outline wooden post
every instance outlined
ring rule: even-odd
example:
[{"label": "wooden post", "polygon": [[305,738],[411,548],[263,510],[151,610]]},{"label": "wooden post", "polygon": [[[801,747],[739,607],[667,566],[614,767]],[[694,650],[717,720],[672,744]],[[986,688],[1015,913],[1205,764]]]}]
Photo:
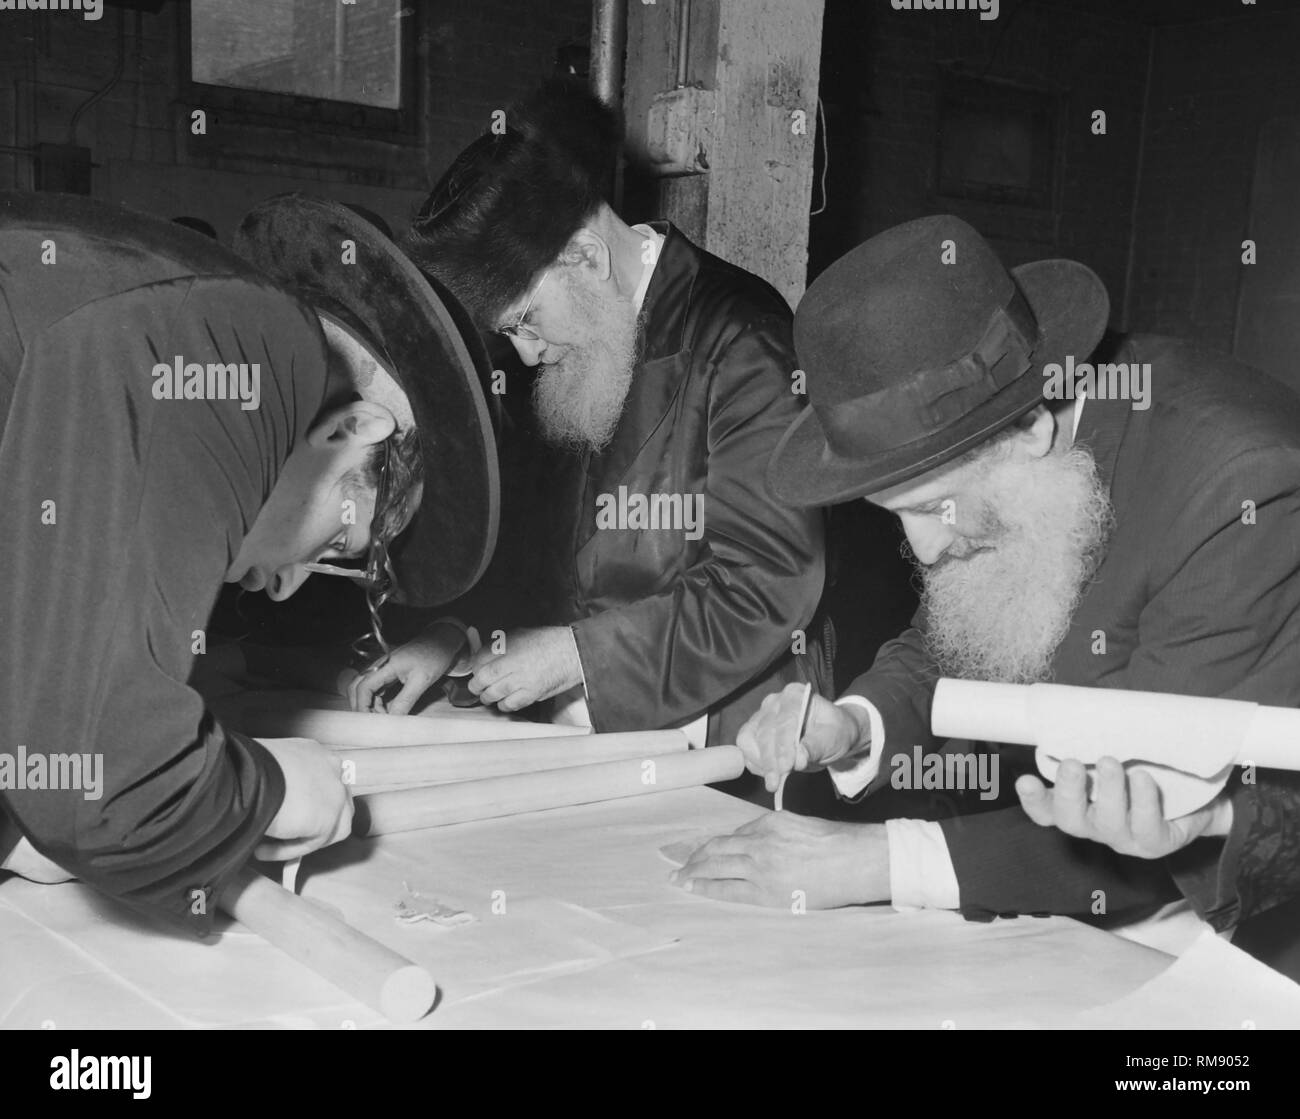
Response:
[{"label": "wooden post", "polygon": [[[770,281],[794,306],[806,285],[808,229],[817,128],[817,102],[824,0],[693,0],[689,7],[679,2],[628,5],[628,46],[624,101],[630,145],[643,161],[657,164],[666,177],[660,190],[661,214],[710,251]],[[680,36],[679,19],[689,11],[689,33]],[[682,43],[686,43],[690,57],[681,59]]]}]

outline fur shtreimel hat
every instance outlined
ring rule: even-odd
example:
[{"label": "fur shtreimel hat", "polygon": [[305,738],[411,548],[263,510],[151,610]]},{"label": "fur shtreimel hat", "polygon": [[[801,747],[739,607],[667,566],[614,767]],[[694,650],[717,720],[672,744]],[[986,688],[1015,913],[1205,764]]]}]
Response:
[{"label": "fur shtreimel hat", "polygon": [[402,247],[419,268],[449,288],[483,328],[493,329],[504,310],[528,290],[538,273],[552,264],[574,234],[595,213],[603,200],[605,184],[623,138],[619,117],[581,83],[555,79],[506,111],[504,131],[485,134],[462,151],[428,197]]}]

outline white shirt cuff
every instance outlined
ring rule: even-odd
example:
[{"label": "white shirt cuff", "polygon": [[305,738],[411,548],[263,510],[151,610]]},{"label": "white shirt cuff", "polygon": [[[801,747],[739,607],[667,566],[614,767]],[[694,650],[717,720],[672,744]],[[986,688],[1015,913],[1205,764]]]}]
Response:
[{"label": "white shirt cuff", "polygon": [[942,829],[937,822],[906,819],[889,819],[885,823],[889,855],[891,900],[894,908],[900,911],[929,908],[940,909],[956,909],[960,906],[958,882]]},{"label": "white shirt cuff", "polygon": [[870,730],[869,750],[864,754],[856,755],[831,764],[828,769],[831,779],[841,796],[851,798],[859,794],[877,775],[885,742],[885,733],[881,716],[874,704],[860,696],[848,695],[836,701],[837,706],[849,705],[863,708],[867,711]]}]

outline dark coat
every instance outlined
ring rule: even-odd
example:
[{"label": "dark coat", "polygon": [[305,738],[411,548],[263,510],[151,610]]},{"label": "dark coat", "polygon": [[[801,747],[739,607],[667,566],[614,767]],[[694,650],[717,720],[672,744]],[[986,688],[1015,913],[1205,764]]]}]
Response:
[{"label": "dark coat", "polygon": [[[1118,519],[1104,558],[1052,662],[1054,683],[1228,698],[1300,707],[1300,400],[1278,383],[1228,358],[1163,338],[1135,337],[1115,360],[1151,362],[1151,408],[1135,411],[1127,400],[1086,400],[1077,441],[1091,446]],[[1220,930],[1300,894],[1300,774],[1260,771],[1253,785],[1234,777],[1234,825],[1228,841],[1202,839],[1165,860],[1149,861],[1119,855],[1109,848],[1036,825],[1017,807],[941,821],[966,913],[1051,912],[1095,919],[1097,891],[1104,892],[1107,918],[1131,918],[1178,894],[1175,883]],[[888,783],[893,752],[940,746],[928,729],[936,669],[915,628],[883,648],[874,666],[847,689],[874,702],[885,721],[885,755],[872,789]],[[1003,747],[1003,760],[1033,756],[1019,747]]]},{"label": "dark coat", "polygon": [[[292,450],[319,411],[325,393],[325,349],[319,326],[309,310],[230,254],[193,232],[88,200],[0,194],[0,477],[13,510],[0,589],[0,753],[101,755],[103,784],[95,798],[78,789],[0,789],[0,857],[22,836],[68,872],[132,905],[201,934],[211,931],[216,896],[248,859],[281,805],[285,787],[279,766],[262,745],[215,722],[187,681],[221,581]],[[187,362],[257,362],[261,371],[261,406],[245,411],[238,400],[156,400],[152,369],[180,354]]]},{"label": "dark coat", "polygon": [[[696,247],[668,225],[656,227],[667,235],[643,305],[645,349],[614,439],[606,451],[575,463],[568,500],[577,517],[565,537],[566,618],[573,626],[586,676],[590,712],[597,731],[649,729],[681,725],[709,711],[709,743],[729,741],[765,695],[793,680],[807,680],[830,687],[818,635],[808,633],[806,654],[792,655],[796,632],[812,622],[824,581],[821,513],[782,506],[766,490],[763,471],[777,441],[804,404],[791,379],[795,369],[789,308],[770,285]],[[617,497],[621,486],[630,494],[703,495],[703,535],[691,541],[682,530],[597,528],[599,496]]]}]

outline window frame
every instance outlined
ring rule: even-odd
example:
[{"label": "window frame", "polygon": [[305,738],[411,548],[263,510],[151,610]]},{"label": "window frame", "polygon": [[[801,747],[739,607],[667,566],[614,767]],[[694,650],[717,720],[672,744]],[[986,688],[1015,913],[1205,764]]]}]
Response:
[{"label": "window frame", "polygon": [[[307,96],[206,83],[193,79],[192,18],[189,3],[179,5],[178,35],[179,95],[187,104],[187,109],[202,109],[219,115],[223,123],[230,126],[303,130],[322,135],[417,145],[421,142],[418,66],[419,12],[417,4],[398,8],[402,22],[399,52],[399,108],[393,109]],[[190,148],[194,149],[193,141],[205,138],[190,136]]]},{"label": "window frame", "polygon": [[[941,65],[938,70],[934,151],[934,193],[935,199],[1004,207],[1027,213],[1045,214],[1055,212],[1061,184],[1061,167],[1065,143],[1064,127],[1065,97],[1056,90]],[[1000,100],[1004,105],[1019,101],[1013,108],[1037,120],[1038,127],[1031,132],[1031,142],[1045,145],[1046,151],[1034,151],[1042,178],[1041,182],[1026,188],[989,183],[953,182],[945,176],[944,129],[953,119],[947,114],[950,106],[967,107],[954,94],[961,85],[982,87],[986,100]]]}]

